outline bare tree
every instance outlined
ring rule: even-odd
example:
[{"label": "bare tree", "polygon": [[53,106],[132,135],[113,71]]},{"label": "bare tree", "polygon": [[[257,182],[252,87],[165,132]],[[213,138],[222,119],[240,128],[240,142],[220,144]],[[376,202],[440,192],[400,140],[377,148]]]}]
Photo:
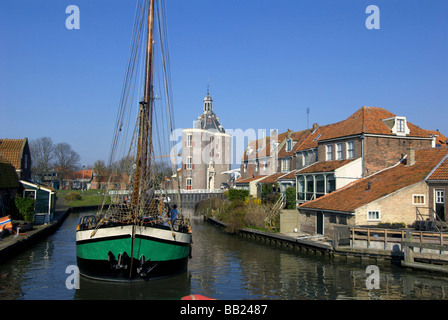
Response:
[{"label": "bare tree", "polygon": [[99,177],[102,177],[107,176],[108,172],[108,168],[106,166],[104,161],[102,160],[99,160],[95,161],[93,166],[94,174]]},{"label": "bare tree", "polygon": [[57,171],[58,169],[59,175],[59,179],[62,186],[62,181],[64,177],[69,173],[75,171],[79,168],[79,164],[80,158],[79,154],[74,151],[68,143],[59,143],[54,147],[55,161],[55,167]]},{"label": "bare tree", "polygon": [[30,149],[32,160],[32,171],[39,180],[43,182],[46,173],[50,172],[53,167],[54,153],[54,145],[52,139],[49,137],[42,137],[30,141]]}]

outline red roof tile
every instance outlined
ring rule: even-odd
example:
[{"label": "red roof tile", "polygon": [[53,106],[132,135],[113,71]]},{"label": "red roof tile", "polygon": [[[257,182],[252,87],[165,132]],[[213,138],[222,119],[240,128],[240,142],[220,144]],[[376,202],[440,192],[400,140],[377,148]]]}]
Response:
[{"label": "red roof tile", "polygon": [[448,153],[448,148],[431,148],[433,149],[416,150],[415,155],[416,162],[412,165],[406,166],[406,160],[395,166],[354,182],[345,187],[312,201],[300,205],[300,208],[306,209],[329,210],[343,212],[354,212],[355,209],[392,193],[406,187],[424,180],[431,171]]},{"label": "red roof tile", "polygon": [[331,172],[353,161],[355,159],[349,159],[345,160],[335,160],[329,161],[317,162],[309,166],[297,171],[298,174],[305,173],[327,172]]},{"label": "red roof tile", "polygon": [[17,170],[21,168],[21,160],[23,152],[27,139],[0,139],[0,156],[14,166]]},{"label": "red roof tile", "polygon": [[427,180],[448,180],[448,158],[447,158],[434,170],[428,178]]},{"label": "red roof tile", "polygon": [[244,184],[249,183],[255,180],[261,179],[262,178],[267,176],[260,175],[262,176],[247,177],[249,178],[241,179],[241,178],[235,181],[236,184]]},{"label": "red roof tile", "polygon": [[283,172],[279,172],[270,175],[263,179],[257,182],[262,183],[273,183],[277,182],[279,178],[287,174],[288,173]]},{"label": "red roof tile", "polygon": [[[390,135],[395,135],[383,120],[397,116],[384,108],[374,107],[370,107],[364,106],[356,111],[356,112],[346,119],[340,122],[332,124],[322,135],[319,140],[326,140],[346,136],[355,135],[363,133]],[[407,121],[407,124],[410,131],[408,136],[419,137],[430,137],[427,131]]]}]

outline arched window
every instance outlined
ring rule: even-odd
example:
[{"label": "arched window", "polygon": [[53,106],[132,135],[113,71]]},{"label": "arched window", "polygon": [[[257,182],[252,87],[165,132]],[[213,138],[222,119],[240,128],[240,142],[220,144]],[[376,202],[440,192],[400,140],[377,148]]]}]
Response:
[{"label": "arched window", "polygon": [[299,176],[297,182],[297,189],[298,195],[297,193],[298,200],[305,200],[305,179],[303,176]]},{"label": "arched window", "polygon": [[308,176],[306,176],[306,200],[311,200],[315,198],[314,195],[315,190],[314,185],[314,176],[310,175]]},{"label": "arched window", "polygon": [[336,190],[336,183],[335,178],[333,174],[331,174],[326,177],[327,182],[326,193],[328,193],[332,192]]},{"label": "arched window", "polygon": [[316,198],[317,198],[324,195],[325,193],[325,180],[323,175],[318,175],[315,177],[316,183]]}]

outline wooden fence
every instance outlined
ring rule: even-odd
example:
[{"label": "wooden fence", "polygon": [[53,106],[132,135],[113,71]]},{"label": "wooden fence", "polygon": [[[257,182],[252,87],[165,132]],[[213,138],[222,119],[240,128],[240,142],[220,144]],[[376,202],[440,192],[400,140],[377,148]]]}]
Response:
[{"label": "wooden fence", "polygon": [[384,249],[386,249],[389,244],[403,244],[406,240],[406,234],[414,239],[414,243],[419,243],[421,248],[425,248],[425,244],[429,245],[439,245],[441,246],[448,245],[448,234],[443,232],[416,231],[391,229],[372,228],[350,227],[350,242],[352,246],[355,246],[356,241],[361,240],[365,241],[367,244],[367,248],[370,248],[373,242],[380,242],[384,243]]}]

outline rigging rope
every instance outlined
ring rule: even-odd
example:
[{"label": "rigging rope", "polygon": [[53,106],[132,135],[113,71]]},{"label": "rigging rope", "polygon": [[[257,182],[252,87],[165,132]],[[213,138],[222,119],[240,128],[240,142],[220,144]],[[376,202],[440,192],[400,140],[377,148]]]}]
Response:
[{"label": "rigging rope", "polygon": [[[127,158],[128,168],[125,172],[127,173],[127,191],[132,192],[133,177],[132,172],[135,168],[135,159],[133,155],[137,145],[138,103],[142,94],[142,81],[145,70],[145,31],[147,27],[147,22],[145,18],[148,7],[146,0],[138,0],[136,4],[130,49],[117,115],[108,163],[109,178],[106,187],[106,192],[99,213],[103,211],[104,205],[110,189],[121,189],[124,182],[123,168],[118,168],[119,164],[123,165]],[[157,154],[161,156],[170,153],[175,142],[170,141],[170,136],[174,129],[174,121],[172,87],[170,72],[170,65],[166,23],[166,4],[161,0],[156,0],[155,18],[158,31],[158,40],[154,41],[153,46],[158,45],[160,52],[160,70],[156,68],[151,69],[157,73],[156,79],[157,89],[153,88],[151,97],[155,112],[154,120],[153,140],[158,146],[151,148],[151,163],[156,163]],[[144,196],[139,204],[139,211],[150,215],[152,203],[150,198]],[[102,214],[104,218],[108,216],[115,218],[121,209],[120,205],[112,205],[107,212]],[[129,129],[132,115],[136,115],[136,124],[129,142]],[[144,184],[140,193],[146,195],[154,184]],[[158,157],[159,167],[164,157]],[[125,210],[121,214],[128,215],[130,210]],[[160,98],[156,98],[153,94],[157,91]],[[119,158],[119,155],[126,155],[125,157]],[[164,108],[158,105],[164,103]],[[163,178],[159,173],[158,178]],[[156,173],[152,172],[153,178]],[[163,89],[164,94],[160,93]]]}]

